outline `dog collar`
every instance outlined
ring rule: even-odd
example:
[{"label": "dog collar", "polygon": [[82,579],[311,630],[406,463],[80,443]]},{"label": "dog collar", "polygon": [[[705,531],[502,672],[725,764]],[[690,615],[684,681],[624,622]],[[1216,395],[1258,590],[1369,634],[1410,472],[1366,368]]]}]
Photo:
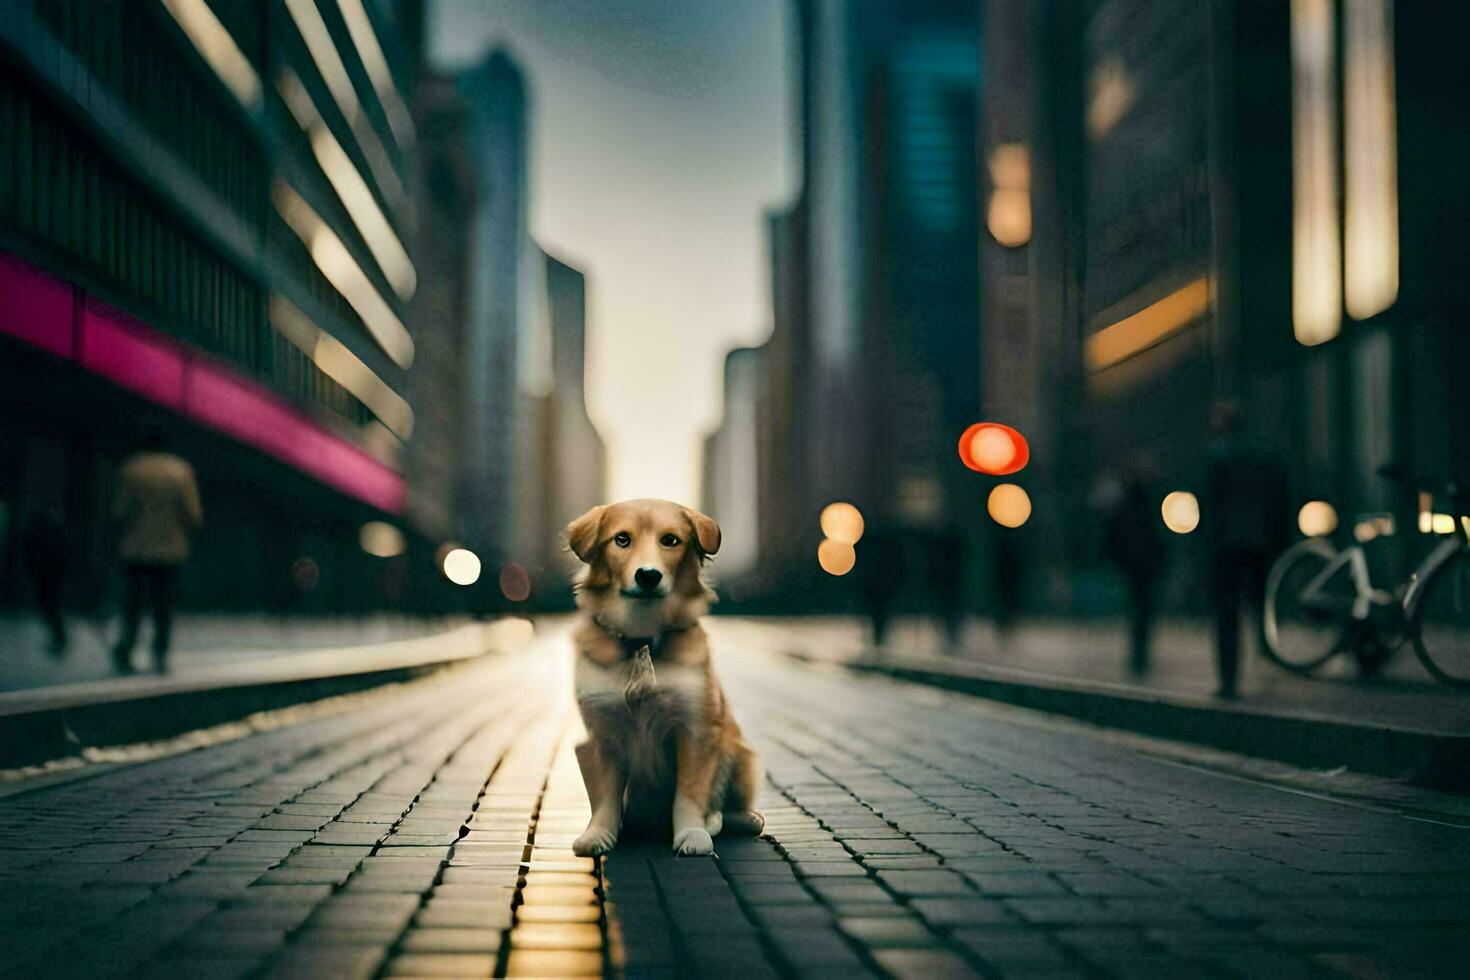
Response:
[{"label": "dog collar", "polygon": [[624,633],[607,623],[594,613],[591,617],[593,623],[606,634],[617,641],[623,647],[625,656],[630,656],[643,646],[649,647],[651,653],[656,652],[661,648],[663,639],[671,634],[684,632],[691,628],[693,624],[670,628],[657,635],[649,636],[632,636]]}]

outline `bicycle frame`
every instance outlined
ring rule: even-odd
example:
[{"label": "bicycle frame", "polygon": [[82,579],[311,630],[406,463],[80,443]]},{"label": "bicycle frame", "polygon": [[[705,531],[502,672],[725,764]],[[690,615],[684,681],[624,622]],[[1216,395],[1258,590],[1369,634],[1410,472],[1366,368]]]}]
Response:
[{"label": "bicycle frame", "polygon": [[[1323,611],[1341,614],[1345,606],[1353,620],[1362,621],[1368,619],[1374,606],[1386,606],[1394,604],[1391,595],[1373,587],[1364,549],[1357,544],[1335,552],[1330,544],[1323,542],[1319,552],[1330,559],[1328,565],[1302,589],[1298,600],[1303,604]],[[1350,601],[1326,592],[1325,586],[1346,564],[1356,593]]]},{"label": "bicycle frame", "polygon": [[[1404,599],[1404,608],[1407,616],[1411,618],[1415,616],[1424,594],[1424,588],[1438,570],[1462,550],[1470,547],[1470,540],[1462,540],[1458,531],[1454,536],[1448,537],[1434,548],[1413,574],[1409,588]],[[1470,532],[1466,532],[1466,538],[1470,539]]]}]

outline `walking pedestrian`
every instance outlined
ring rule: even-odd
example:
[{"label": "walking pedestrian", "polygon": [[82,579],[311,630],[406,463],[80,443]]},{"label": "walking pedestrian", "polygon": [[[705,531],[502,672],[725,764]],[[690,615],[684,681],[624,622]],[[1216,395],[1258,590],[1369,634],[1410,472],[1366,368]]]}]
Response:
[{"label": "walking pedestrian", "polygon": [[1151,638],[1155,615],[1156,584],[1164,564],[1165,547],[1151,482],[1141,468],[1129,473],[1122,486],[1121,494],[1107,516],[1105,528],[1107,555],[1122,574],[1126,590],[1126,603],[1129,632],[1129,671],[1136,676],[1143,676],[1149,669]]},{"label": "walking pedestrian", "polygon": [[63,655],[69,642],[62,607],[68,563],[68,543],[62,508],[55,503],[33,512],[22,532],[22,555],[38,608],[49,633],[48,652],[58,657]]},{"label": "walking pedestrian", "polygon": [[1215,612],[1215,640],[1219,697],[1237,697],[1240,647],[1240,618],[1243,606],[1251,618],[1253,635],[1263,644],[1263,609],[1265,576],[1271,562],[1288,541],[1289,521],[1285,468],[1274,453],[1248,444],[1241,435],[1242,413],[1236,402],[1223,401],[1213,406],[1210,423],[1213,439],[1208,458],[1202,516],[1210,553],[1210,566]]},{"label": "walking pedestrian", "polygon": [[172,612],[179,569],[189,558],[193,538],[202,525],[203,513],[193,469],[187,461],[169,451],[167,434],[155,429],[146,434],[140,451],[123,463],[111,509],[119,532],[118,552],[125,569],[125,595],[121,636],[113,650],[114,665],[119,673],[132,672],[131,657],[145,603],[151,607],[154,630],[152,647],[157,671],[165,673],[171,636]]},{"label": "walking pedestrian", "polygon": [[1020,538],[1016,530],[997,526],[994,530],[993,551],[994,598],[993,625],[998,640],[1004,642],[1008,640],[1019,612],[1023,571]]},{"label": "walking pedestrian", "polygon": [[858,578],[864,606],[871,623],[873,646],[882,647],[886,640],[894,604],[904,579],[904,553],[903,542],[894,528],[880,525],[870,526],[863,542],[864,555],[858,566]]},{"label": "walking pedestrian", "polygon": [[929,570],[940,621],[952,652],[959,646],[964,624],[964,589],[967,561],[967,545],[960,526],[948,523],[932,535],[928,550]]}]

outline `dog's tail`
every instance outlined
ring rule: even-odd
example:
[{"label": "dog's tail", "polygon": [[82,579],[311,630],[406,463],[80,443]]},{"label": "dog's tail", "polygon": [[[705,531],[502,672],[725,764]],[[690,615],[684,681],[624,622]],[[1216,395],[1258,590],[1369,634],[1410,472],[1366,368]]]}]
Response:
[{"label": "dog's tail", "polygon": [[646,645],[637,649],[632,658],[628,680],[624,692],[626,702],[630,708],[636,708],[657,692],[657,681],[649,647]]}]

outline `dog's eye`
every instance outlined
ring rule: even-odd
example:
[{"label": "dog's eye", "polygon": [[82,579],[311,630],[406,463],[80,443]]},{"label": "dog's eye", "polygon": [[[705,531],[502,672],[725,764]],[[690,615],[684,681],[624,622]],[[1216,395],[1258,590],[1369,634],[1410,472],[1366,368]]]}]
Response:
[{"label": "dog's eye", "polygon": [[627,532],[619,532],[614,536],[613,540],[616,545],[621,548],[628,548],[631,543],[631,535]]},{"label": "dog's eye", "polygon": [[661,544],[665,547],[671,548],[680,545],[680,539],[675,535],[670,533],[664,535],[661,539]]}]

